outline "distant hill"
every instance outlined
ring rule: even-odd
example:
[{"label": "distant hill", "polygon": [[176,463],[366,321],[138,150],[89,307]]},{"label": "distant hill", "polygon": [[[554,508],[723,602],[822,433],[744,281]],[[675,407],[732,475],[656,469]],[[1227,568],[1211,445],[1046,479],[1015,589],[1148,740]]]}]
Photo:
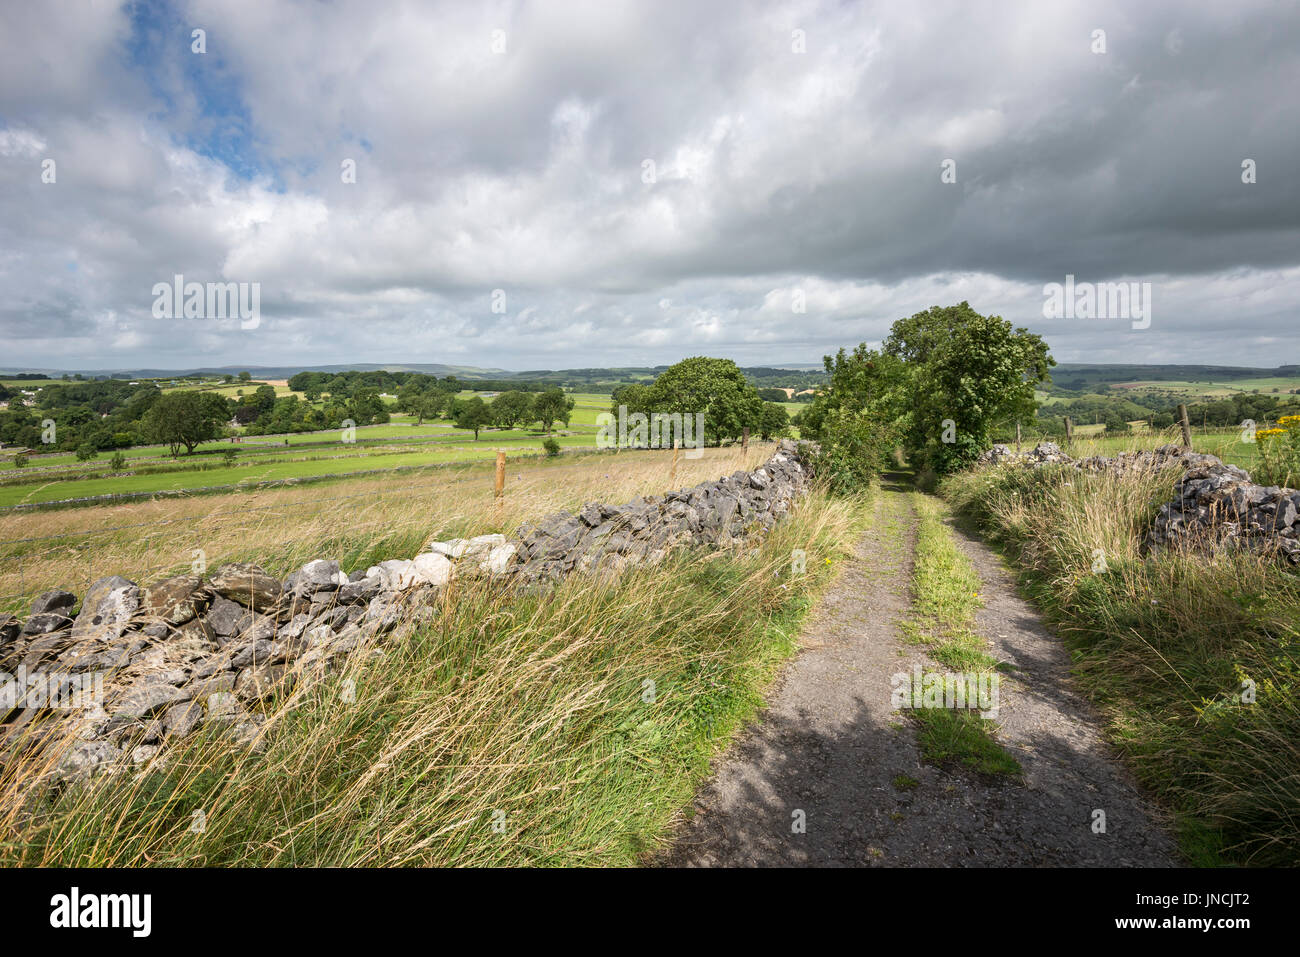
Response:
[{"label": "distant hill", "polygon": [[1061,363],[1051,370],[1052,384],[1060,388],[1076,391],[1113,383],[1156,381],[1196,381],[1219,382],[1246,379],[1293,376],[1300,375],[1300,365],[1289,365],[1269,368],[1199,365],[1157,365]]}]

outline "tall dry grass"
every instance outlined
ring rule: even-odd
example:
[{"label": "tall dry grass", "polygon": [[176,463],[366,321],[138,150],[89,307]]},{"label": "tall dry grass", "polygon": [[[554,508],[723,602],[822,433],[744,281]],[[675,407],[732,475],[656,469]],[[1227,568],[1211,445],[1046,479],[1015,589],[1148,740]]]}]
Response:
[{"label": "tall dry grass", "polygon": [[[37,593],[57,587],[82,594],[93,580],[115,573],[141,583],[186,571],[200,558],[210,567],[226,561],[254,561],[276,574],[286,574],[311,558],[339,558],[347,570],[393,557],[410,558],[431,538],[511,531],[524,520],[591,501],[618,502],[667,490],[672,473],[671,451],[622,451],[546,461],[535,459],[507,463],[506,495],[500,510],[493,501],[494,467],[492,463],[449,468],[418,478],[411,475],[347,480],[290,488],[189,498],[163,498],[138,503],[0,515],[0,612],[24,614]],[[747,457],[737,448],[706,449],[698,460],[679,455],[673,487],[685,487],[744,468],[753,469],[772,454],[773,444],[752,442]]]},{"label": "tall dry grass", "polygon": [[1179,473],[1082,474],[1071,468],[1003,468],[954,476],[942,490],[960,509],[976,517],[990,537],[1004,545],[1021,570],[1023,581],[1070,648],[1081,684],[1106,715],[1111,740],[1126,754],[1139,778],[1174,812],[1184,851],[1194,863],[1294,864],[1300,861],[1300,576],[1280,561],[1242,551],[1170,550],[1145,556],[1140,543],[1160,503],[1168,500]]},{"label": "tall dry grass", "polygon": [[[860,502],[809,495],[760,545],[729,550],[682,550],[659,566],[630,569],[615,580],[576,575],[546,594],[519,596],[468,583],[449,592],[434,621],[411,625],[370,653],[358,652],[341,672],[272,702],[256,750],[230,748],[223,738],[200,731],[138,774],[32,794],[30,769],[12,765],[0,775],[0,864],[103,866],[188,865],[623,865],[635,863],[661,843],[716,752],[757,707],[778,663],[793,652],[800,618],[833,572],[821,559],[845,557],[866,512]],[[543,511],[583,496],[572,484],[561,493],[538,494]],[[807,573],[792,575],[791,551],[808,550]],[[654,478],[623,476],[620,495]],[[698,465],[700,475],[717,471],[718,461]]]}]

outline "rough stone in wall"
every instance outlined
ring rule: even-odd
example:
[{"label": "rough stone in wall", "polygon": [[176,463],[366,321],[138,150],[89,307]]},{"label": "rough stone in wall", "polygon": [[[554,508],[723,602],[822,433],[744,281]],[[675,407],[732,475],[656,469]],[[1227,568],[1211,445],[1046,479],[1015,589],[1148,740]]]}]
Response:
[{"label": "rough stone in wall", "polygon": [[1300,565],[1300,490],[1254,484],[1245,470],[1215,460],[1194,466],[1185,473],[1175,488],[1174,498],[1160,507],[1146,540],[1147,546],[1155,548],[1178,545],[1206,548],[1237,546],[1285,558],[1291,565]]},{"label": "rough stone in wall", "polygon": [[64,701],[86,676],[102,676],[102,700],[57,713],[76,725],[46,723],[45,737],[28,733],[32,716],[51,711],[50,687],[21,688],[0,675],[0,765],[16,751],[59,739],[56,776],[81,779],[96,771],[128,768],[153,760],[169,740],[209,727],[245,745],[256,742],[264,719],[257,705],[266,698],[332,671],[344,657],[388,632],[433,618],[440,589],[455,577],[487,578],[510,587],[538,588],[575,572],[612,574],[630,565],[660,562],[672,548],[687,545],[728,545],[768,531],[807,489],[809,476],[794,443],[786,440],[762,467],[659,496],[647,496],[622,505],[588,503],[576,514],[561,512],[521,529],[510,539],[498,534],[430,543],[413,560],[392,559],[347,575],[336,560],[312,560],[281,582],[254,564],[234,563],[219,566],[206,581],[199,575],[178,575],[143,587],[115,575],[93,582],[80,604],[73,593],[55,589],[37,597],[26,620],[0,618],[0,671],[12,675],[54,675]]},{"label": "rough stone in wall", "polygon": [[1096,456],[1074,461],[1052,443],[1041,443],[1032,452],[1018,454],[999,444],[982,454],[977,462],[986,466],[1009,464],[1033,467],[1049,464],[1067,464],[1087,471],[1119,473],[1135,470],[1153,471],[1173,467],[1185,469],[1171,501],[1161,505],[1143,544],[1149,548],[1184,546],[1206,549],[1237,547],[1280,556],[1295,566],[1300,564],[1300,490],[1254,484],[1248,472],[1208,454],[1194,452],[1178,445],[1166,445],[1155,449],[1121,453],[1111,457]]}]

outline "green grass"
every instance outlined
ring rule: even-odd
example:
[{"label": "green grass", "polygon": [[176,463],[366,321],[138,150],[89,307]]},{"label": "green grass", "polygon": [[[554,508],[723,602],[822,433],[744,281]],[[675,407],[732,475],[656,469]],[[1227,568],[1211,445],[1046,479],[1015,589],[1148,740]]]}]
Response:
[{"label": "green grass", "polygon": [[959,766],[986,777],[1018,777],[1023,773],[1020,764],[997,743],[987,726],[990,722],[974,711],[942,708],[915,709],[912,714],[919,726],[918,738],[923,761],[942,767]]},{"label": "green grass", "polygon": [[944,522],[941,507],[932,497],[915,492],[913,501],[918,517],[917,543],[912,582],[912,615],[903,625],[904,637],[911,642],[926,645],[932,657],[956,671],[979,671],[993,668],[997,662],[987,653],[985,641],[973,629],[975,611],[983,605],[978,595],[981,582],[971,562],[958,548]]},{"label": "green grass", "polygon": [[[916,550],[913,568],[911,616],[901,626],[905,640],[925,646],[930,657],[959,675],[990,673],[990,681],[999,681],[996,659],[988,653],[986,641],[974,629],[976,611],[982,604],[979,595],[981,581],[970,560],[958,548],[944,519],[945,509],[936,498],[920,493],[912,493],[913,507],[918,517]],[[917,722],[922,756],[928,762],[945,767],[959,765],[986,776],[1019,776],[1020,765],[996,740],[996,721],[972,709],[911,708],[906,712]]]},{"label": "green grass", "polygon": [[[1196,864],[1294,865],[1300,858],[1300,583],[1300,576],[1280,562],[1246,553],[1220,554],[1212,559],[1197,551],[1144,554],[1139,544],[1159,504],[1169,498],[1178,474],[1087,475],[1071,469],[998,469],[952,476],[941,489],[954,505],[975,518],[1021,572],[1023,586],[1067,645],[1080,686],[1105,718],[1107,735],[1144,786],[1170,811],[1184,856]],[[1105,554],[1105,571],[1091,570],[1097,548]],[[1254,688],[1254,702],[1242,699],[1245,688]]]},{"label": "green grass", "polygon": [[[458,440],[428,444],[415,450],[383,446],[366,449],[340,443],[308,456],[291,446],[281,454],[242,456],[233,467],[216,466],[197,470],[183,467],[192,458],[182,456],[179,468],[159,473],[101,476],[86,470],[84,478],[60,478],[37,474],[10,476],[22,483],[0,485],[0,506],[31,503],[48,503],[68,499],[113,494],[190,490],[208,487],[284,480],[478,461],[495,458],[498,449],[504,449],[513,457],[542,455],[541,439],[524,433],[484,433],[476,444],[471,433],[459,433]],[[591,436],[560,436],[556,439],[564,448],[595,448]],[[207,463],[221,462],[216,456],[207,456]],[[220,446],[222,451],[233,446]]]},{"label": "green grass", "polygon": [[[816,557],[846,557],[867,509],[813,494],[754,551],[682,553],[657,567],[631,570],[612,583],[578,575],[549,594],[522,596],[465,586],[446,599],[430,624],[412,624],[385,643],[382,658],[358,653],[342,671],[266,704],[268,718],[258,750],[230,750],[219,737],[200,733],[174,748],[169,761],[142,774],[33,796],[11,770],[0,786],[0,864],[94,866],[584,866],[637,864],[660,846],[717,754],[760,706],[778,665],[794,652],[799,623],[833,572]],[[808,573],[791,577],[788,554],[797,546],[809,551]],[[14,815],[21,801],[29,818],[19,834]],[[192,830],[195,811],[203,811],[205,828]],[[355,682],[355,696],[341,694],[347,680]]]}]

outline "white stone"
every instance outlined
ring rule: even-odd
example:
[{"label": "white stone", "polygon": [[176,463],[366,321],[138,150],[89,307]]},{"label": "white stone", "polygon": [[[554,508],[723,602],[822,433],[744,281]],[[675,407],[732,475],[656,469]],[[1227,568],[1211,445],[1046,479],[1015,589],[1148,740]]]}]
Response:
[{"label": "white stone", "polygon": [[434,585],[442,585],[449,581],[452,576],[452,565],[445,555],[429,552],[417,556],[412,562],[412,572],[417,581]]},{"label": "white stone", "polygon": [[367,577],[378,577],[384,590],[403,590],[415,584],[418,580],[414,572],[412,562],[398,559],[392,559],[371,567],[367,571]]},{"label": "white stone", "polygon": [[518,548],[512,544],[500,544],[491,549],[487,557],[479,565],[480,569],[491,574],[501,574],[510,566]]}]

